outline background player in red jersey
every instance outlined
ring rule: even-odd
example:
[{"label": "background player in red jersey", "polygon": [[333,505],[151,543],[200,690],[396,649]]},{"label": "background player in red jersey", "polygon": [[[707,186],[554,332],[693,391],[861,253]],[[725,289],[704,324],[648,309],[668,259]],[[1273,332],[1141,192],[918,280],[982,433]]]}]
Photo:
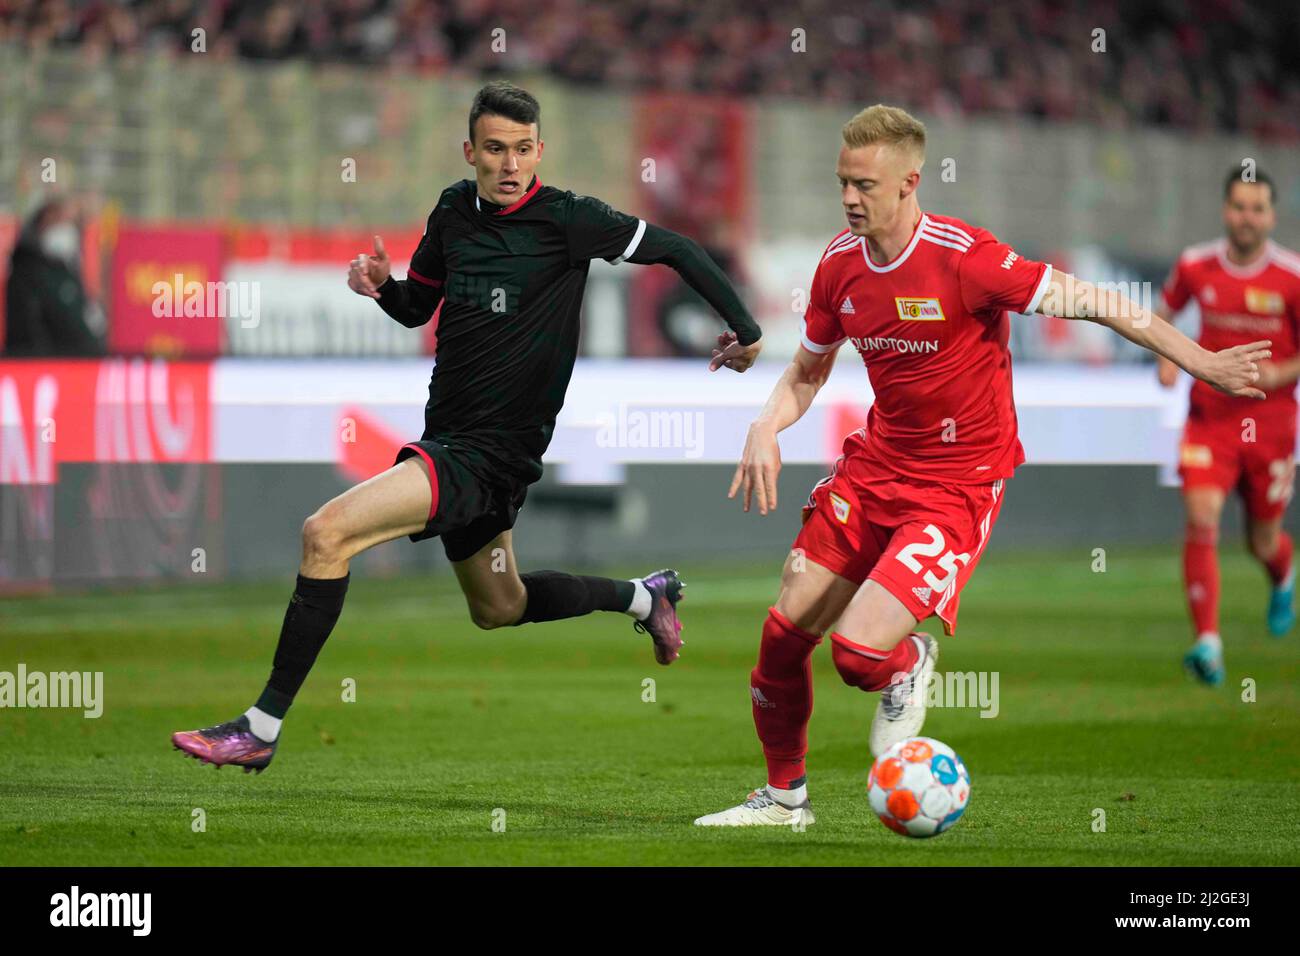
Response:
[{"label": "background player in red jersey", "polygon": [[[1216,545],[1225,496],[1236,489],[1246,508],[1248,549],[1266,569],[1273,587],[1266,619],[1272,634],[1283,636],[1294,623],[1293,543],[1281,524],[1294,484],[1297,417],[1295,386],[1300,370],[1297,324],[1300,320],[1300,256],[1275,244],[1269,237],[1276,223],[1273,180],[1258,171],[1249,182],[1236,170],[1225,180],[1223,213],[1226,237],[1187,248],[1173,267],[1163,289],[1162,318],[1172,317],[1195,298],[1201,313],[1200,344],[1212,350],[1264,337],[1272,340],[1273,360],[1260,363],[1258,386],[1267,396],[1259,403],[1221,394],[1197,381],[1192,387],[1188,416],[1180,448],[1180,470],[1187,518],[1184,546],[1184,580],[1196,641],[1183,660],[1189,671],[1210,686],[1223,683],[1224,669],[1218,615],[1220,582]],[[1172,387],[1178,371],[1174,363],[1160,359],[1160,383]]]},{"label": "background player in red jersey", "polygon": [[[877,104],[845,124],[837,171],[848,228],[829,244],[814,275],[801,345],[750,431],[729,494],[742,491],[746,511],[755,495],[761,513],[776,505],[780,455],[777,434],[803,416],[830,373],[837,349],[848,340],[863,358],[876,397],[865,426],[849,436],[831,474],[815,486],[804,511],[804,523],[784,567],[779,596],[763,627],[758,664],[750,676],[753,716],[767,762],[767,782],[739,805],[695,820],[705,826],[801,825],[813,822],[806,786],[807,725],[812,710],[811,653],[830,627],[834,663],[845,682],[868,692],[882,692],[869,737],[874,755],[921,730],[925,714],[925,687],[937,659],[937,641],[915,631],[918,621],[937,613],[949,635],[955,630],[959,593],[977,563],[1002,503],[1003,482],[1025,458],[1017,434],[1008,345],[1009,312],[1033,312],[1098,321],[1230,394],[1259,398],[1257,361],[1270,356],[1266,340],[1211,353],[1117,292],[1106,292],[1021,256],[987,232],[950,217],[921,212],[917,195],[925,146],[925,126],[902,110]],[[719,337],[719,356],[732,340]]]}]

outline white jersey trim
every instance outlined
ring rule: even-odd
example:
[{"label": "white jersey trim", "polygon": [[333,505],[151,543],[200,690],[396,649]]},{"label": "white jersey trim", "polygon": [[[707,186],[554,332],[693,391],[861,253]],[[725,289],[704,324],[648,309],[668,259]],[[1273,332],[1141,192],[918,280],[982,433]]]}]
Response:
[{"label": "white jersey trim", "polygon": [[1295,275],[1300,276],[1300,256],[1284,247],[1274,245],[1271,251],[1272,260],[1275,265]]},{"label": "white jersey trim", "polygon": [[639,219],[635,232],[629,244],[622,254],[617,259],[609,260],[612,265],[617,265],[628,259],[636,250],[646,231],[646,223],[644,219]]},{"label": "white jersey trim", "polygon": [[938,234],[926,231],[923,235],[923,238],[930,242],[965,253],[969,249],[969,245],[965,244],[960,240],[945,234]]},{"label": "white jersey trim", "polygon": [[808,337],[807,330],[807,322],[805,318],[801,320],[801,343],[807,350],[816,354],[825,354],[830,352],[842,345],[846,338],[843,338],[829,345],[824,345],[814,342]]},{"label": "white jersey trim", "polygon": [[937,233],[967,246],[973,244],[974,238],[968,233],[961,229],[950,224],[930,220],[926,227],[933,233]]},{"label": "white jersey trim", "polygon": [[1226,246],[1226,239],[1218,238],[1198,243],[1185,248],[1179,256],[1179,260],[1188,263],[1197,262],[1220,255]]},{"label": "white jersey trim", "polygon": [[[991,484],[991,501],[990,506],[980,523],[980,540],[976,551],[972,556],[972,560],[978,561],[987,542],[991,528],[992,515],[1003,487],[1003,479],[999,479]],[[950,629],[955,630],[955,622],[944,615],[949,603],[957,594],[957,582],[955,574],[953,580],[944,591],[940,601],[935,608],[935,613],[948,625]]]},{"label": "white jersey trim", "polygon": [[904,263],[908,259],[920,240],[927,225],[930,221],[927,215],[923,213],[922,217],[909,243],[901,253],[891,262],[885,265],[877,265],[871,260],[867,244],[864,240],[861,244],[863,258],[869,269],[877,273],[885,273],[893,271]]},{"label": "white jersey trim", "polygon": [[1050,282],[1053,271],[1053,266],[1046,262],[1044,272],[1026,308],[1022,310],[1022,314],[1030,314],[1036,312],[1046,292],[1047,287]]},{"label": "white jersey trim", "polygon": [[850,232],[832,242],[823,255],[822,262],[835,255],[852,248],[863,241],[861,237],[853,236]]},{"label": "white jersey trim", "polygon": [[1273,262],[1274,244],[1271,239],[1266,241],[1265,247],[1253,262],[1242,265],[1231,262],[1227,256],[1227,241],[1223,239],[1217,250],[1217,256],[1220,267],[1230,276],[1240,279],[1249,279],[1260,275]]}]

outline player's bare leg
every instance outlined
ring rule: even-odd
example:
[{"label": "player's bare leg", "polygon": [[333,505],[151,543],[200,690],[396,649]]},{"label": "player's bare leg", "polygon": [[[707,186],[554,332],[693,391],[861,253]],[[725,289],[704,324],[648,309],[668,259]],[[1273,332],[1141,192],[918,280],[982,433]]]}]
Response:
[{"label": "player's bare leg", "polygon": [[1184,658],[1184,667],[1200,681],[1211,686],[1222,684],[1224,677],[1222,642],[1219,632],[1219,603],[1220,581],[1217,548],[1220,520],[1225,498],[1224,492],[1220,488],[1199,486],[1183,489],[1187,520],[1183,560],[1186,595],[1194,629],[1195,642]]},{"label": "player's bare leg", "polygon": [[902,602],[876,581],[868,579],[856,592],[831,636],[836,667],[845,683],[869,692],[880,691],[880,697],[872,723],[869,743],[872,754],[877,757],[899,741],[919,734],[925,718],[928,685],[938,657],[938,643],[932,636],[914,631],[918,621]]},{"label": "player's bare leg", "polygon": [[634,628],[651,635],[657,662],[666,665],[674,661],[683,642],[680,636],[682,626],[675,609],[684,586],[674,570],[659,570],[643,578],[625,581],[548,570],[519,573],[513,551],[511,530],[503,531],[468,559],[452,563],[472,619],[478,627],[487,629],[581,616],[598,610],[624,612],[633,618]]},{"label": "player's bare leg", "polygon": [[527,603],[527,591],[519,575],[512,545],[512,530],[505,530],[468,559],[451,563],[461,589],[465,597],[471,619],[478,628],[489,629],[513,625],[522,617]]},{"label": "player's bare leg", "polygon": [[339,578],[347,575],[350,559],[378,544],[420,531],[426,524],[431,504],[431,492],[427,465],[419,456],[405,460],[332,499],[305,520],[302,532],[303,553],[299,574],[320,579]]},{"label": "player's bare leg", "polygon": [[807,726],[812,710],[811,653],[856,593],[859,585],[809,560],[796,550],[786,559],[779,596],[763,627],[758,664],[750,675],[753,715],[768,767],[767,783],[751,792],[743,803],[726,810],[698,818],[695,823],[702,826],[804,826],[815,821],[808,801],[806,779]]},{"label": "player's bare leg", "polygon": [[1266,621],[1273,636],[1284,636],[1295,623],[1294,594],[1293,543],[1291,537],[1282,529],[1282,516],[1269,519],[1247,518],[1247,542],[1250,552],[1264,567],[1270,577],[1271,591]]},{"label": "player's bare leg", "polygon": [[271,762],[276,749],[281,723],[338,618],[347,591],[349,560],[371,546],[424,529],[432,502],[426,463],[413,457],[335,497],[306,519],[302,532],[302,557],[296,587],[285,616],[268,684],[255,705],[235,719],[199,730],[173,733],[172,742],[177,749],[218,767],[230,763],[260,772]]}]

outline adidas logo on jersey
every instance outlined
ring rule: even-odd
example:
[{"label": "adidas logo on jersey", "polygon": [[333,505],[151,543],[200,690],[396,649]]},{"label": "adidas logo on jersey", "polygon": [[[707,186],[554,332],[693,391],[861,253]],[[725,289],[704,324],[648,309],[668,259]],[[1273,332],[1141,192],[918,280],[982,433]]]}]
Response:
[{"label": "adidas logo on jersey", "polygon": [[855,314],[855,310],[850,297],[846,297],[841,304],[840,311],[841,314]]},{"label": "adidas logo on jersey", "polygon": [[924,605],[929,605],[932,594],[932,589],[928,587],[913,587],[912,592],[917,599]]},{"label": "adidas logo on jersey", "polygon": [[768,700],[759,688],[751,686],[751,695],[756,705],[761,708],[767,709],[774,708],[775,704]]}]

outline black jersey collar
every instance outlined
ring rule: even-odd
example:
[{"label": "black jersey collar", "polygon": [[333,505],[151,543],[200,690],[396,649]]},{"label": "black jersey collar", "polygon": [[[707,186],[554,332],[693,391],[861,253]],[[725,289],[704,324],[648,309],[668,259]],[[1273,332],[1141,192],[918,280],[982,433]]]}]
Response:
[{"label": "black jersey collar", "polygon": [[542,186],[540,179],[535,174],[529,187],[521,197],[509,206],[501,206],[480,197],[476,190],[475,197],[476,209],[482,213],[501,216],[514,212],[529,202]]}]

